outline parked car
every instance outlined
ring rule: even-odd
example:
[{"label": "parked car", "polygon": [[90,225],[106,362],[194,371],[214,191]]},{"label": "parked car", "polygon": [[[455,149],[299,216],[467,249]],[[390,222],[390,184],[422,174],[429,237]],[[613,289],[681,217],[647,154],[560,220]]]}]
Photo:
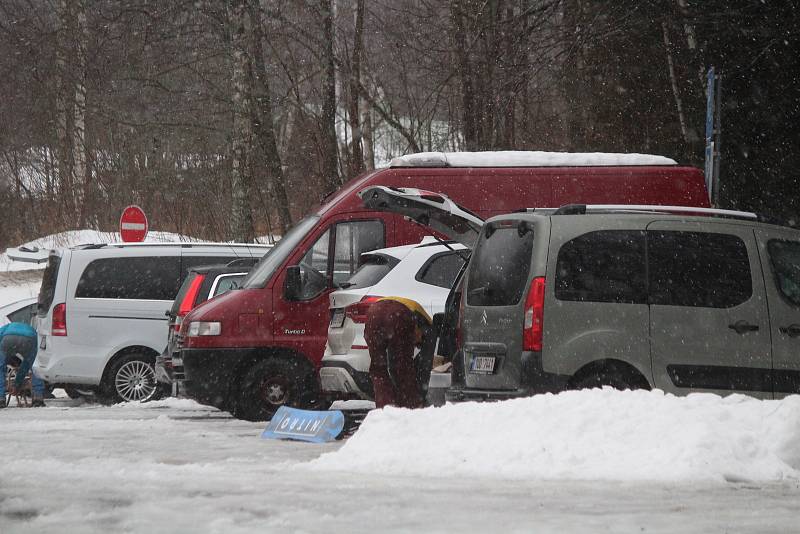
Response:
[{"label": "parked car", "polygon": [[373,392],[369,372],[370,358],[364,335],[364,327],[369,307],[383,296],[401,296],[418,302],[430,316],[443,312],[447,296],[454,280],[468,257],[469,249],[456,242],[441,242],[433,238],[426,238],[419,244],[382,249],[362,255],[360,267],[342,287],[330,295],[330,320],[328,330],[328,339],[319,374],[322,392],[333,397],[373,399]]},{"label": "parked car", "polygon": [[164,351],[156,358],[155,367],[156,379],[177,394],[180,384],[184,380],[183,364],[180,358],[179,332],[182,321],[186,314],[199,304],[233,289],[237,289],[250,270],[257,262],[257,258],[241,258],[225,264],[195,267],[189,270],[182,283],[171,309],[167,312],[168,319],[168,343]]},{"label": "parked car", "polygon": [[388,167],[356,177],[311,215],[298,222],[243,282],[243,289],[202,304],[187,315],[181,330],[185,337],[181,356],[185,366],[187,395],[233,413],[238,417],[254,420],[268,419],[281,404],[303,406],[317,400],[319,387],[317,377],[327,336],[329,294],[354,273],[362,252],[415,243],[430,232],[401,216],[374,208],[365,208],[356,192],[372,185],[421,188],[445,193],[483,218],[529,206],[551,206],[571,202],[659,203],[693,206],[708,206],[708,198],[701,170],[679,166],[667,158],[634,154],[577,154],[526,152],[481,153],[421,153],[394,159]]},{"label": "parked car", "polygon": [[180,287],[182,273],[195,266],[230,261],[237,258],[258,258],[270,249],[266,245],[203,243],[116,243],[85,245],[54,251],[50,254],[38,298],[39,351],[33,371],[48,382],[117,401],[141,401],[150,399],[159,394],[154,369],[155,359],[167,344],[167,313]]},{"label": "parked car", "polygon": [[[800,334],[800,231],[765,221],[755,214],[735,211],[651,206],[597,206],[575,205],[553,210],[536,210],[493,217],[484,223],[465,276],[458,327],[461,348],[453,362],[453,384],[447,395],[451,400],[494,399],[606,385],[618,388],[658,388],[678,395],[700,390],[722,394],[740,392],[767,399],[800,392],[800,364],[796,357]],[[391,205],[390,190],[382,201]],[[409,198],[398,201],[407,207]]]}]

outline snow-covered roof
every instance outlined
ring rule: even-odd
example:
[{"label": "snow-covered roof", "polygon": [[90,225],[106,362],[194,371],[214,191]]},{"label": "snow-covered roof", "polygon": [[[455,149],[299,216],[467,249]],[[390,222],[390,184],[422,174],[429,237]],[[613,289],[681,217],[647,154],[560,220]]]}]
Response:
[{"label": "snow-covered roof", "polygon": [[396,157],[390,161],[389,167],[564,167],[587,166],[642,166],[677,165],[676,161],[663,156],[633,153],[583,153],[528,151],[497,151],[493,152],[423,152]]}]

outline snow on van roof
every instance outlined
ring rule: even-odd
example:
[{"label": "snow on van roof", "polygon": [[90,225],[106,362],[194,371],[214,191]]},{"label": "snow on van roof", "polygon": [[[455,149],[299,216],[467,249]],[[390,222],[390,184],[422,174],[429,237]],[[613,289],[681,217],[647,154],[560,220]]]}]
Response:
[{"label": "snow on van roof", "polygon": [[389,167],[562,167],[585,166],[644,166],[677,165],[676,161],[663,156],[633,153],[583,153],[528,151],[497,151],[493,152],[423,152],[396,157],[390,161]]}]

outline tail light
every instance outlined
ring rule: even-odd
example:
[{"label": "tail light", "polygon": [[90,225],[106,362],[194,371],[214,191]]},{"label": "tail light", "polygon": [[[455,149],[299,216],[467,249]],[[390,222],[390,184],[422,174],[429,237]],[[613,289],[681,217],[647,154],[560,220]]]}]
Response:
[{"label": "tail light", "polygon": [[537,277],[532,280],[529,292],[526,298],[524,312],[523,339],[523,350],[537,352],[542,350],[543,332],[543,320],[545,285],[545,277]]},{"label": "tail light", "polygon": [[54,306],[52,314],[51,331],[51,336],[67,336],[66,311],[66,303],[61,303]]},{"label": "tail light", "polygon": [[381,299],[383,297],[375,296],[364,296],[362,300],[345,308],[345,312],[346,316],[356,323],[365,323],[367,319],[367,314],[371,305]]},{"label": "tail light", "polygon": [[189,287],[181,302],[175,320],[174,329],[177,333],[180,329],[183,317],[189,313],[193,308],[196,301],[199,290],[205,278],[206,274],[197,274],[191,282]]}]

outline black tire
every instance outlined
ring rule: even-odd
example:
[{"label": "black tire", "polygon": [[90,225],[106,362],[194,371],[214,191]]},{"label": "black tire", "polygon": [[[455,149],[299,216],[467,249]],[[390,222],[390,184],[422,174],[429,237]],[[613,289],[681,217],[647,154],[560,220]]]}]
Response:
[{"label": "black tire", "polygon": [[139,354],[130,354],[119,358],[109,368],[102,386],[102,395],[105,400],[115,403],[122,402],[145,402],[159,398],[164,391],[158,387],[154,367],[154,358]]},{"label": "black tire", "polygon": [[264,421],[270,419],[280,406],[307,408],[313,404],[317,396],[316,382],[305,366],[295,360],[276,357],[271,357],[256,363],[245,372],[240,384],[240,389],[234,414],[237,418],[253,421]]},{"label": "black tire", "polygon": [[70,387],[65,387],[67,386],[63,387],[63,388],[67,395],[70,399],[78,399],[83,397],[83,396],[77,389]]},{"label": "black tire", "polygon": [[569,387],[576,390],[599,388],[606,386],[619,390],[650,389],[649,385],[646,380],[638,372],[631,368],[612,362],[606,364],[592,369],[578,375]]}]

